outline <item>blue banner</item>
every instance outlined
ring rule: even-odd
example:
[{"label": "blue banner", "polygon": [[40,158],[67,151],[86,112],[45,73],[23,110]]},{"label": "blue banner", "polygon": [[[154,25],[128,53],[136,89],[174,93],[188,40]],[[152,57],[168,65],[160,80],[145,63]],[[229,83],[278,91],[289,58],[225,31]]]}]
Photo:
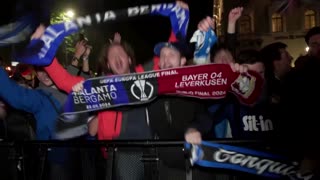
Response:
[{"label": "blue banner", "polygon": [[37,25],[37,23],[35,20],[34,16],[30,14],[22,17],[15,22],[9,23],[11,24],[4,25],[0,27],[0,47],[3,46],[5,46],[17,43],[27,40],[35,29]]},{"label": "blue banner", "polygon": [[27,47],[25,48],[23,52],[20,52],[15,55],[15,59],[19,62],[35,65],[45,66],[51,64],[54,57],[58,48],[63,41],[65,37],[80,30],[81,28],[109,21],[116,21],[121,19],[125,19],[130,17],[134,17],[142,15],[153,14],[157,14],[171,17],[170,18],[172,27],[174,33],[184,36],[186,36],[189,19],[189,11],[180,7],[177,3],[171,3],[167,4],[159,4],[138,6],[120,10],[109,10],[102,13],[97,13],[77,18],[72,21],[55,24],[48,27],[43,35],[40,39],[35,39],[31,40]]},{"label": "blue banner", "polygon": [[201,145],[192,145],[187,143],[185,144],[186,148],[191,151],[190,161],[192,165],[197,165],[205,167],[227,169],[234,170],[271,178],[280,178],[286,176],[296,180],[300,179],[306,180],[310,179],[314,176],[311,174],[302,175],[298,173],[299,164],[283,156],[273,154],[249,149],[245,148],[215,143],[211,143],[203,141]]}]

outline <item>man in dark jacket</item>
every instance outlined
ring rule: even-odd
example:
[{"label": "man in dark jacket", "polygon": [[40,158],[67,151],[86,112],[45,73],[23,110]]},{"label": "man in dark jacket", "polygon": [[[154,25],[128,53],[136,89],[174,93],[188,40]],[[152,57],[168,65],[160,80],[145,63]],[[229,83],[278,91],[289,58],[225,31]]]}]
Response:
[{"label": "man in dark jacket", "polygon": [[[184,134],[186,130],[195,119],[201,120],[201,118],[210,119],[205,107],[201,101],[193,98],[166,96],[161,96],[147,106],[148,109],[151,129],[154,137],[161,140],[177,140],[184,141]],[[185,179],[186,175],[185,162],[183,147],[162,147],[157,149],[160,160],[160,179]],[[159,65],[159,69],[175,68],[183,66],[187,63],[186,58],[188,54],[188,46],[182,41],[178,42],[162,42],[157,44],[154,49],[154,54],[160,57]]]},{"label": "man in dark jacket", "polygon": [[319,87],[317,83],[319,77],[320,59],[315,57],[309,56],[305,61],[303,67],[296,68],[289,74],[285,81],[283,91],[281,105],[281,113],[280,130],[281,140],[280,144],[284,144],[286,145],[281,147],[292,156],[296,158],[303,158],[301,169],[302,173],[313,171],[318,174],[316,180],[319,176],[320,161],[318,140],[319,134],[318,118],[318,108],[312,102],[320,102]]}]

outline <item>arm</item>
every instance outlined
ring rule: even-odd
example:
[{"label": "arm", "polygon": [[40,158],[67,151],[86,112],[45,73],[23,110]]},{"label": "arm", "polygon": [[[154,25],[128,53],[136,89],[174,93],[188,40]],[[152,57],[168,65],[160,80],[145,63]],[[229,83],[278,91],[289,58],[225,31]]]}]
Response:
[{"label": "arm", "polygon": [[195,112],[195,116],[193,121],[190,127],[191,128],[197,129],[199,131],[203,134],[207,134],[213,125],[213,121],[208,110],[208,106],[206,103],[205,105],[202,103],[205,103],[201,101],[195,105],[196,110]]},{"label": "arm", "polygon": [[190,38],[190,42],[195,43],[195,48],[194,52],[193,63],[197,65],[202,64],[207,64],[211,62],[210,54],[210,50],[212,47],[217,41],[217,37],[214,32],[214,27],[215,22],[213,18],[212,18],[208,16],[207,17],[200,21],[198,25],[198,28],[194,33],[191,39]]},{"label": "arm", "polygon": [[0,97],[5,101],[11,106],[17,109],[26,111],[32,113],[39,111],[43,106],[41,102],[42,95],[39,91],[26,88],[23,87],[19,85],[15,82],[10,79],[9,78],[7,74],[3,68],[0,68],[0,81],[1,85],[0,92]]},{"label": "arm", "polygon": [[195,144],[201,144],[202,140],[202,136],[207,134],[211,130],[215,123],[220,121],[220,119],[223,119],[223,115],[225,115],[224,111],[225,111],[224,104],[220,104],[218,101],[218,103],[213,105],[214,108],[215,106],[215,112],[213,112],[213,115],[209,115],[210,108],[199,109],[202,106],[197,106],[198,110],[194,121],[185,132],[185,139],[188,143]]},{"label": "arm", "polygon": [[205,104],[204,106],[203,103],[204,102],[195,104],[195,108],[196,108],[194,120],[190,126],[189,126],[185,132],[185,141],[192,144],[201,144],[202,140],[202,135],[207,133],[211,128],[213,124],[208,112],[208,111]]},{"label": "arm", "polygon": [[204,134],[208,133],[214,125],[218,123],[222,120],[228,118],[228,119],[231,117],[227,116],[230,114],[228,112],[230,107],[229,106],[231,99],[234,96],[227,96],[227,98],[219,100],[215,100],[214,104],[200,105],[197,106],[197,113],[194,121],[190,128],[194,128]]},{"label": "arm", "polygon": [[233,56],[234,58],[236,53],[236,48],[237,36],[234,32],[234,34],[227,33],[226,36],[225,43],[226,41],[226,48],[230,51]]},{"label": "arm", "polygon": [[226,38],[226,45],[230,50],[232,52],[233,56],[235,55],[236,45],[236,40],[237,42],[236,35],[236,24],[237,20],[241,17],[243,9],[243,7],[238,7],[233,9],[229,12],[228,21],[227,31]]},{"label": "arm", "polygon": [[86,41],[84,40],[82,40],[76,43],[74,55],[71,61],[71,65],[76,66],[74,67],[78,67],[79,63],[80,60],[82,55],[84,55],[84,54],[86,50]]},{"label": "arm", "polygon": [[[174,18],[170,17],[171,24],[172,28],[170,35],[168,39],[168,42],[174,42],[181,41],[185,41],[186,35],[188,26],[189,18],[189,12],[188,14],[189,9],[188,4],[185,3],[185,2],[177,0],[176,3],[180,8],[184,10],[186,18],[182,24],[185,28],[178,29],[180,30],[176,32],[174,30],[176,26]],[[152,61],[153,65],[153,70],[159,70],[158,61],[159,63],[159,57],[155,56],[154,56]],[[170,12],[163,12],[159,14],[161,14],[167,16],[169,16]]]},{"label": "arm", "polygon": [[169,42],[174,42],[178,40],[180,39],[178,38],[186,38],[187,31],[188,27],[189,17],[189,8],[188,4],[180,0],[176,0],[172,7],[171,5],[170,7],[165,4],[162,5],[161,8],[153,10],[153,14],[155,14],[165,16],[170,18],[171,28],[172,26],[172,31],[169,38]]},{"label": "arm", "polygon": [[90,71],[89,66],[89,62],[87,61],[89,61],[88,57],[83,57],[83,61],[82,72],[85,73],[89,73],[89,69]]},{"label": "arm", "polygon": [[75,76],[78,75],[79,71],[79,68],[78,68],[73,65],[68,65],[66,68],[67,72],[70,74]]},{"label": "arm", "polygon": [[[70,65],[66,67],[67,72],[71,75],[75,76],[79,75],[79,76],[85,78],[83,79],[88,79],[92,77],[90,76],[89,71],[87,74],[87,72],[79,71],[79,68],[76,67],[72,65]],[[78,73],[80,72],[80,74]]]},{"label": "arm", "polygon": [[90,135],[93,136],[95,136],[97,134],[98,128],[98,118],[96,115],[89,123],[88,125],[89,129],[89,131],[88,129]]},{"label": "arm", "polygon": [[[88,45],[83,45],[84,49],[84,53],[78,51],[80,50],[77,49],[82,49],[78,47],[81,46],[81,42],[83,41],[81,41],[77,43],[76,47],[76,51],[71,63],[72,64],[66,67],[67,71],[72,75],[79,75],[79,71],[80,72],[80,76],[86,79],[88,79],[91,77],[89,73],[90,69],[89,68],[89,57],[91,50],[92,47]],[[82,71],[79,70],[78,66],[79,60],[81,57],[82,55]]]},{"label": "arm", "polygon": [[85,51],[82,57],[83,62],[82,65],[82,72],[85,73],[89,73],[90,69],[89,68],[89,56],[91,52],[92,47],[88,45],[86,45]]},{"label": "arm", "polygon": [[243,9],[243,7],[237,7],[233,9],[229,12],[228,19],[227,33],[230,34],[235,34],[236,32],[236,24],[237,20],[241,17]]},{"label": "arm", "polygon": [[[172,19],[172,15],[170,18],[172,28],[170,36],[168,42],[176,42],[180,40],[187,38],[185,37],[187,33],[189,19],[189,15],[188,10],[189,12],[189,7],[187,3],[183,2],[184,1],[177,0],[176,2],[177,6],[179,6],[182,10],[180,15],[183,16],[183,15],[186,16],[185,22],[181,24],[178,25],[185,28],[178,29],[180,30],[175,34],[174,29],[175,25],[175,20]],[[178,15],[177,16],[178,18]]]},{"label": "arm", "polygon": [[55,57],[52,63],[52,64],[46,67],[45,68],[45,69],[54,82],[58,88],[68,93],[71,92],[73,86],[78,83],[84,80],[84,78],[82,77],[77,76],[73,76],[66,71],[67,70],[63,68],[56,58]]}]

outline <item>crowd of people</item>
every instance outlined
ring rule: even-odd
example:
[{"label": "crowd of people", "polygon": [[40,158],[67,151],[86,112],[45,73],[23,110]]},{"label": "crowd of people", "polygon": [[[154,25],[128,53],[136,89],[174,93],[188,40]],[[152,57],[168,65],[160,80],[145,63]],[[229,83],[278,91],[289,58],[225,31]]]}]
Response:
[{"label": "crowd of people", "polygon": [[[173,96],[160,96],[150,103],[142,105],[124,107],[73,116],[74,119],[88,122],[83,129],[75,128],[72,133],[82,135],[74,138],[81,141],[100,140],[182,140],[192,144],[201,144],[203,139],[250,139],[272,142],[273,146],[268,147],[277,152],[282,153],[300,160],[301,164],[300,173],[319,173],[319,157],[317,143],[318,132],[316,123],[317,109],[316,103],[320,100],[317,82],[320,53],[320,27],[314,27],[305,34],[305,41],[309,48],[308,54],[297,59],[294,67],[291,66],[293,58],[286,49],[287,45],[281,42],[275,42],[259,49],[250,49],[239,51],[236,47],[236,27],[237,21],[242,15],[243,7],[235,7],[229,12],[227,33],[224,41],[211,48],[209,61],[204,63],[223,64],[229,64],[233,71],[241,73],[252,71],[259,73],[264,79],[263,91],[253,106],[242,104],[231,92],[224,99],[214,100],[206,100],[193,98]],[[56,130],[62,107],[66,101],[68,93],[82,90],[84,80],[94,77],[90,72],[89,61],[95,61],[90,54],[92,48],[98,48],[83,39],[76,43],[74,55],[68,66],[63,67],[56,57],[49,66],[33,66],[25,64],[19,64],[13,76],[9,77],[4,69],[0,68],[0,116],[2,127],[0,133],[5,140],[57,140]],[[98,63],[102,71],[98,76],[119,75],[187,66],[200,64],[192,53],[189,42],[171,33],[168,41],[155,44],[153,60],[141,65],[136,64],[134,49],[123,39],[119,33],[115,33],[114,37],[103,46]],[[47,155],[47,163],[45,170],[41,175],[45,179],[74,179],[83,175],[75,170],[75,164],[86,154],[92,157],[101,156],[108,161],[107,151],[88,151],[75,153],[75,148],[51,148]],[[118,148],[114,161],[115,169],[115,179],[131,180],[146,179],[145,169],[140,160],[146,151],[151,151],[143,148]],[[154,150],[160,160],[157,167],[160,179],[186,179],[183,153],[175,148],[165,147]],[[208,170],[198,169],[197,178],[208,179],[227,177],[240,179],[245,177],[236,177],[229,174],[218,174],[214,169]],[[198,30],[205,32],[215,29],[215,20],[208,16],[199,22]],[[39,38],[47,25],[41,24],[30,38]],[[176,3],[183,8],[188,9],[188,5],[180,1]],[[95,174],[95,169],[87,166],[83,171],[90,170]],[[40,176],[38,170],[36,174],[29,173],[30,177]],[[8,180],[14,176],[7,171]],[[87,173],[92,179],[94,175]]]}]

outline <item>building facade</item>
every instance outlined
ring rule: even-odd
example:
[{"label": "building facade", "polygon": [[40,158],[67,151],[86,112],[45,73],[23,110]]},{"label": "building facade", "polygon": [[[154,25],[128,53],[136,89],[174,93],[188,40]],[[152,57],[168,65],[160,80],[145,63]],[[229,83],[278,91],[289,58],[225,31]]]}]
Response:
[{"label": "building facade", "polygon": [[220,15],[221,18],[216,18],[221,21],[217,23],[217,31],[223,36],[227,24],[223,19],[227,20],[230,9],[239,5],[243,5],[245,7],[241,18],[239,19],[237,27],[238,37],[237,50],[250,49],[252,48],[259,49],[268,44],[278,41],[288,44],[288,50],[295,59],[307,52],[308,48],[305,42],[304,37],[305,33],[312,27],[320,25],[320,2],[313,0],[248,0],[244,5],[236,1],[235,2],[216,0],[214,4],[216,6],[222,7],[222,13],[218,14],[216,13],[220,11],[214,11],[215,15],[216,16]]}]

